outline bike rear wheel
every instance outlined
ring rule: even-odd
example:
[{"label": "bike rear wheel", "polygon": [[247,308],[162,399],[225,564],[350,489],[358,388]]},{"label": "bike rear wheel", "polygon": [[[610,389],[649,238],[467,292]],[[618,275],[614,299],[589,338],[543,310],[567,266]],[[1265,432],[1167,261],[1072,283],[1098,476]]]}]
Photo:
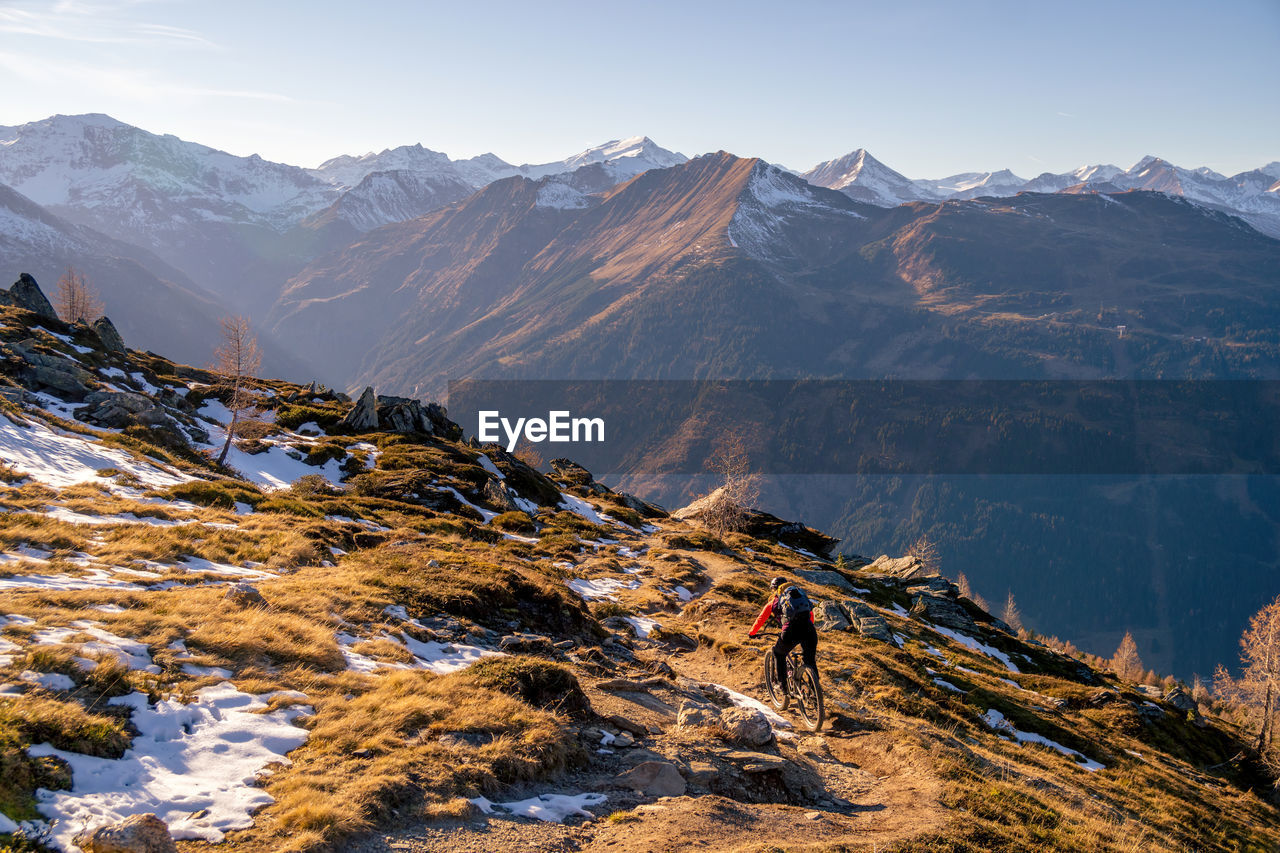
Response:
[{"label": "bike rear wheel", "polygon": [[796,671],[794,676],[796,683],[792,689],[796,691],[798,708],[809,729],[815,732],[821,729],[825,715],[824,699],[817,673],[813,668],[804,667]]},{"label": "bike rear wheel", "polygon": [[763,659],[764,684],[771,703],[777,710],[783,710],[788,707],[790,700],[788,692],[782,689],[777,676],[776,657],[771,649],[765,652]]}]

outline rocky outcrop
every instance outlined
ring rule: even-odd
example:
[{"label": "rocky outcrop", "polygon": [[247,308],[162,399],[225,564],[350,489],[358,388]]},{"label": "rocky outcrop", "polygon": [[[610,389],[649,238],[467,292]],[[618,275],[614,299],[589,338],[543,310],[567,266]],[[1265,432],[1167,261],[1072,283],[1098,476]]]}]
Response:
[{"label": "rocky outcrop", "polygon": [[1163,700],[1178,710],[1185,712],[1193,711],[1197,710],[1197,704],[1191,696],[1179,685],[1175,685],[1166,691],[1163,697]]},{"label": "rocky outcrop", "polygon": [[375,430],[379,427],[379,420],[376,394],[371,386],[366,386],[352,410],[348,412],[340,423],[340,427],[351,432],[365,432]]},{"label": "rocky outcrop", "polygon": [[385,429],[402,433],[422,433],[457,439],[461,437],[461,428],[448,419],[446,409],[438,404],[429,402],[425,404],[413,399],[388,396],[377,396],[379,418]]},{"label": "rocky outcrop", "polygon": [[944,594],[925,592],[914,597],[911,614],[934,624],[969,633],[977,631],[977,625],[967,610],[954,599]]},{"label": "rocky outcrop", "polygon": [[814,618],[816,629],[825,631],[838,630],[848,630],[853,626],[848,615],[838,602],[830,601],[823,601],[817,603],[814,609]]},{"label": "rocky outcrop", "polygon": [[123,339],[110,319],[104,316],[94,321],[91,327],[98,336],[105,350],[109,352],[124,353],[128,350]]},{"label": "rocky outcrop", "polygon": [[371,386],[367,386],[356,403],[339,424],[340,428],[350,432],[366,432],[380,429],[404,434],[419,433],[439,436],[453,440],[461,439],[462,429],[448,419],[446,409],[435,403],[422,403],[414,399],[389,396],[377,396]]},{"label": "rocky outcrop", "polygon": [[854,593],[858,590],[843,576],[835,571],[820,569],[798,569],[795,573],[806,580],[818,584],[834,587],[846,593]]},{"label": "rocky outcrop", "polygon": [[94,425],[117,429],[137,424],[160,426],[169,424],[170,420],[163,408],[144,395],[128,392],[111,392],[95,391],[85,396],[84,401],[86,405],[75,413],[77,418]]},{"label": "rocky outcrop", "polygon": [[151,813],[132,816],[120,822],[100,827],[77,835],[74,840],[75,844],[87,853],[177,853],[177,849],[166,823]]},{"label": "rocky outcrop", "polygon": [[495,478],[490,478],[486,482],[482,491],[482,496],[485,502],[503,512],[513,511],[518,509],[512,496],[503,482]]},{"label": "rocky outcrop", "polygon": [[[743,508],[741,512],[742,517],[737,529],[750,536],[774,540],[793,549],[820,559],[830,559],[831,553],[840,540],[820,532],[800,522],[790,522],[763,511]],[[698,522],[723,499],[723,488],[718,488],[709,494],[671,513],[672,518]]]},{"label": "rocky outcrop", "polygon": [[850,620],[852,628],[857,630],[862,636],[882,642],[893,643],[893,635],[886,620],[868,605],[861,601],[850,599],[841,603]]},{"label": "rocky outcrop", "polygon": [[906,580],[918,577],[925,577],[931,574],[918,558],[910,555],[896,558],[891,558],[886,555],[882,555],[860,570],[873,575],[880,575],[901,580]]},{"label": "rocky outcrop", "polygon": [[0,358],[14,362],[12,373],[17,375],[24,386],[33,389],[47,389],[58,392],[67,399],[78,401],[84,400],[97,382],[97,377],[85,370],[76,362],[64,356],[37,350],[35,341],[27,340],[0,346]]},{"label": "rocky outcrop", "polygon": [[21,273],[17,282],[14,283],[8,291],[0,291],[0,304],[9,305],[30,311],[45,319],[58,320],[57,313],[32,276],[27,273]]}]

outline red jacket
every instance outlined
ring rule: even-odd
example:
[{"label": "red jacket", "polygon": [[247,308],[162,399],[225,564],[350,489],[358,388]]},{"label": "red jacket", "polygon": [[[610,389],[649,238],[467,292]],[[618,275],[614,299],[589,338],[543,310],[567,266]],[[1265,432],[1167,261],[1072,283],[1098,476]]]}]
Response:
[{"label": "red jacket", "polygon": [[[767,603],[749,632],[749,636],[754,637],[759,631],[763,629],[778,608],[778,596],[775,594]],[[815,620],[811,610],[809,616],[811,622]],[[778,612],[779,620],[782,613]]]}]

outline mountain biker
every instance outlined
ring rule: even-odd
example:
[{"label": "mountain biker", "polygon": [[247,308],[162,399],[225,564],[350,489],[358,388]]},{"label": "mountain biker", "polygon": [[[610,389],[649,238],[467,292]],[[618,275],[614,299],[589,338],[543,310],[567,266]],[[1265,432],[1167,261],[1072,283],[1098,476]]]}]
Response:
[{"label": "mountain biker", "polygon": [[788,583],[784,577],[774,577],[770,584],[772,595],[749,632],[749,636],[753,637],[765,627],[772,617],[776,616],[782,627],[781,635],[773,646],[778,682],[784,694],[787,690],[786,657],[797,644],[801,645],[804,664],[817,674],[816,659],[817,634],[813,619],[813,609],[808,597],[800,587]]}]

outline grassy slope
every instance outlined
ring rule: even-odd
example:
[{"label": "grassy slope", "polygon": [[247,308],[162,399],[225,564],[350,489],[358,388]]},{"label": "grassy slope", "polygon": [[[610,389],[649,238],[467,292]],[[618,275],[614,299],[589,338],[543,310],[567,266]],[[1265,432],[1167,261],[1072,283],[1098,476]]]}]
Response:
[{"label": "grassy slope", "polygon": [[[244,691],[299,690],[315,708],[310,741],[262,783],[277,800],[230,842],[235,850],[321,849],[380,826],[448,821],[471,813],[465,797],[501,795],[524,782],[586,778],[603,761],[582,732],[601,722],[585,709],[578,685],[602,713],[615,713],[601,682],[663,673],[752,688],[762,646],[743,640],[771,576],[806,568],[813,562],[775,543],[734,534],[721,541],[681,522],[660,518],[647,533],[612,523],[601,527],[551,505],[559,489],[571,489],[620,520],[641,523],[634,513],[589,485],[556,484],[500,453],[490,454],[539,510],[502,516],[489,524],[442,491],[447,485],[481,506],[488,474],[471,447],[423,436],[369,435],[293,442],[308,456],[350,459],[359,440],[379,447],[375,469],[362,450],[341,494],[304,483],[271,495],[215,469],[207,458],[141,428],[105,436],[116,447],[158,458],[206,480],[165,490],[121,492],[129,478],[106,471],[98,482],[59,490],[17,479],[0,494],[0,546],[49,550],[48,562],[5,563],[0,574],[88,574],[82,554],[114,567],[150,559],[171,589],[4,591],[2,611],[35,619],[0,630],[21,648],[0,675],[7,682],[24,670],[66,673],[76,684],[68,692],[34,688],[0,699],[0,808],[16,820],[35,817],[33,789],[67,787],[66,771],[55,762],[27,757],[25,746],[42,742],[103,756],[120,755],[129,736],[126,719],[104,700],[131,691],[184,696],[222,677],[189,675],[183,665],[226,668]],[[824,739],[837,759],[820,767],[789,741],[770,749],[826,784],[872,759],[856,750],[861,738],[883,740],[877,772],[887,780],[922,773],[933,781],[913,807],[937,819],[916,822],[905,801],[886,798],[906,826],[884,837],[853,828],[824,837],[759,837],[743,828],[715,839],[720,850],[773,841],[793,849],[859,849],[874,837],[880,850],[1272,849],[1280,817],[1259,795],[1264,781],[1240,753],[1240,734],[1211,716],[1204,727],[1171,708],[1151,721],[1136,710],[1148,699],[1106,673],[1095,675],[1121,692],[1119,700],[1096,708],[1089,700],[1101,687],[1083,682],[1073,662],[994,630],[983,638],[1019,661],[1020,675],[892,610],[911,601],[893,585],[850,574],[904,642],[902,649],[844,632],[824,633],[821,659],[833,720]],[[350,672],[346,652],[395,665],[412,659],[397,636],[429,641],[444,614],[453,638],[485,645],[513,629],[573,643],[572,650],[484,664],[443,676],[421,671]],[[160,675],[130,671],[108,659],[90,674],[76,664],[77,635],[58,645],[33,646],[31,633],[88,617],[113,634],[146,642]],[[265,607],[241,607],[224,598],[224,574],[184,570],[180,557],[258,566]],[[296,387],[265,382],[280,423],[332,425],[346,406],[331,400],[284,403]],[[1093,774],[1055,750],[1002,739],[980,717],[995,708],[1022,731],[1038,733],[1107,765]],[[714,754],[707,738],[660,722],[645,747],[676,761]],[[640,582],[611,601],[585,605],[564,581],[601,577]],[[50,518],[49,506],[91,515],[136,515],[190,523],[163,527],[126,523],[90,526]],[[32,335],[51,350],[106,364],[103,353],[78,354],[5,308],[6,337]],[[633,838],[661,830],[660,815],[635,808],[601,824],[601,834],[622,825]],[[132,356],[154,385],[206,379],[156,357]],[[662,625],[646,641],[606,618],[647,613]],[[741,797],[803,810],[827,808],[754,791]],[[397,604],[426,627],[412,629],[384,611]],[[498,527],[534,534],[531,542],[502,537]],[[660,679],[665,691],[679,697],[687,682]],[[169,646],[181,639],[192,657],[182,660]],[[848,596],[808,583],[816,596]],[[359,639],[345,649],[336,638],[345,631]],[[686,606],[675,587],[695,595]],[[966,693],[938,686],[939,676]]]}]

